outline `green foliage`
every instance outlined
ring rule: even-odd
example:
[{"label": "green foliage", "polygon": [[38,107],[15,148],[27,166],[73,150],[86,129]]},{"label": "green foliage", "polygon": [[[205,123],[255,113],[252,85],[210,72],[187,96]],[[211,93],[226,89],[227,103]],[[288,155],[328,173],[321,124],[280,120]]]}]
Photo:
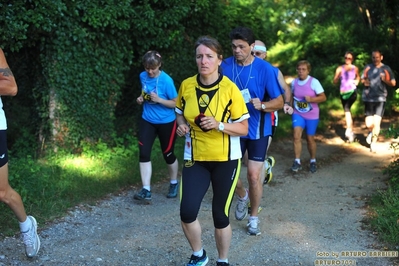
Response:
[{"label": "green foliage", "polygon": [[[81,155],[72,154],[66,150],[62,150],[43,159],[37,160],[29,156],[22,158],[11,158],[9,165],[9,183],[22,196],[27,213],[35,216],[40,223],[62,216],[72,207],[82,204],[92,204],[109,194],[135,184],[141,184],[139,169],[137,139],[128,134],[123,137],[117,137],[112,141],[115,145],[108,145],[99,140],[97,145],[86,143]],[[13,213],[5,204],[0,204],[0,236],[13,235],[18,231],[18,223]],[[153,183],[168,177],[166,163],[153,163]],[[159,143],[155,142],[152,154],[152,162],[164,162]],[[177,139],[175,148],[177,157],[182,159],[183,153],[184,138]]]},{"label": "green foliage", "polygon": [[[203,0],[199,1],[183,0],[162,1],[152,0],[140,1],[136,0],[87,2],[34,0],[28,1],[16,0],[12,5],[0,4],[0,32],[3,37],[2,45],[8,53],[20,87],[19,102],[11,106],[10,117],[15,117],[14,128],[29,127],[24,131],[36,137],[27,139],[39,143],[28,146],[35,150],[64,146],[79,149],[81,144],[98,139],[108,142],[114,132],[121,133],[129,129],[136,130],[135,123],[142,109],[133,103],[140,92],[138,74],[143,70],[139,59],[147,50],[156,49],[162,54],[164,61],[163,69],[174,79],[177,89],[182,80],[196,73],[193,44],[200,35],[208,34],[218,38],[225,48],[225,56],[231,55],[228,33],[234,26],[243,25],[252,28],[258,38],[266,42],[270,62],[279,66],[285,74],[294,76],[296,62],[301,59],[308,59],[313,66],[312,75],[320,80],[328,95],[337,96],[337,87],[331,83],[335,67],[342,63],[342,56],[346,50],[352,50],[357,58],[356,64],[361,68],[369,62],[371,49],[378,45],[385,53],[384,61],[396,70],[398,64],[393,60],[397,51],[397,36],[394,25],[397,20],[397,3],[372,1],[358,3],[340,0],[333,2],[301,0],[258,1],[246,0],[216,1]],[[30,116],[26,124],[26,116],[19,116],[19,105],[27,107]],[[11,136],[21,135],[18,129],[11,129],[17,132]],[[12,146],[17,139],[11,139]]]},{"label": "green foliage", "polygon": [[42,62],[47,66],[45,70],[49,92],[50,100],[49,104],[54,106],[54,114],[49,113],[53,129],[57,130],[56,139],[59,144],[69,144],[78,145],[83,139],[92,140],[100,138],[107,139],[114,131],[113,123],[115,106],[120,96],[120,88],[124,83],[124,72],[128,70],[131,54],[128,50],[130,43],[127,30],[131,27],[128,21],[129,15],[125,6],[130,3],[125,1],[113,4],[109,3],[103,5],[99,2],[95,6],[90,2],[68,6],[63,20],[59,21],[60,28],[54,32],[55,37],[50,43],[46,44],[47,53],[42,55]]},{"label": "green foliage", "polygon": [[399,191],[399,159],[397,159],[389,164],[388,167],[383,170],[383,173],[388,175],[389,179],[390,179],[389,184],[392,188],[393,190],[398,191]]},{"label": "green foliage", "polygon": [[373,229],[379,232],[379,239],[390,245],[393,249],[397,249],[399,242],[399,229],[398,225],[399,209],[399,190],[389,187],[386,191],[382,191],[374,200],[372,206],[375,213],[373,219],[371,219],[371,225]]},{"label": "green foliage", "polygon": [[398,225],[399,209],[399,158],[389,164],[383,171],[384,174],[388,175],[389,178],[388,189],[384,191],[381,191],[376,195],[373,198],[371,205],[374,214],[370,222],[373,229],[379,232],[379,238],[393,247],[397,247],[399,243],[399,229]]},{"label": "green foliage", "polygon": [[[139,169],[137,139],[128,134],[123,137],[115,137],[111,146],[99,140],[97,146],[87,142],[81,155],[76,155],[63,151],[50,155],[45,159],[36,160],[29,156],[22,158],[11,158],[9,165],[10,174],[9,178],[10,184],[15,190],[19,192],[24,202],[25,208],[28,214],[34,214],[41,224],[62,216],[72,207],[82,204],[94,204],[100,199],[111,193],[124,189],[129,186],[141,184]],[[13,213],[5,204],[0,204],[0,236],[14,235],[18,229],[18,223]],[[153,169],[152,183],[168,177],[168,171],[158,142],[155,142],[151,157]],[[183,158],[184,138],[180,138],[176,142],[175,149],[177,158]]]}]

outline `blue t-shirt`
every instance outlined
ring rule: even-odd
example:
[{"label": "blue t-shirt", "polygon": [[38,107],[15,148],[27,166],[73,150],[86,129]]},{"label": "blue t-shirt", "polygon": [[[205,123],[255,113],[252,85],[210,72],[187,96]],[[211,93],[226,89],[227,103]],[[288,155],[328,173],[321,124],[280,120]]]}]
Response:
[{"label": "blue t-shirt", "polygon": [[158,77],[153,78],[148,76],[148,72],[144,71],[140,74],[140,78],[142,86],[142,95],[144,99],[143,105],[143,109],[142,118],[147,121],[154,124],[162,124],[169,123],[175,120],[176,116],[175,113],[174,108],[169,108],[161,104],[152,102],[150,96],[151,92],[155,92],[161,98],[167,100],[171,100],[177,98],[177,91],[173,81],[171,77],[162,70]]},{"label": "blue t-shirt", "polygon": [[245,101],[251,118],[248,119],[249,127],[248,135],[241,138],[247,138],[253,140],[272,135],[271,127],[272,123],[271,118],[271,113],[255,109],[253,104],[248,101],[253,98],[259,98],[262,102],[266,102],[270,100],[278,97],[284,93],[278,82],[278,73],[271,64],[261,59],[255,57],[252,63],[246,66],[239,66],[233,56],[223,60],[221,67],[224,75],[231,79],[238,87],[243,95]]}]

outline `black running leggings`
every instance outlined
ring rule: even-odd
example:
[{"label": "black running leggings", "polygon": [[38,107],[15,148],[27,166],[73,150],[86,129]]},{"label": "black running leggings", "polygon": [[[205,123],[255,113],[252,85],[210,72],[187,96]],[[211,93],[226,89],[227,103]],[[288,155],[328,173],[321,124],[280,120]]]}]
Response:
[{"label": "black running leggings", "polygon": [[158,136],[163,155],[164,158],[167,164],[173,164],[176,159],[174,152],[174,146],[176,138],[176,121],[164,124],[153,124],[141,118],[139,129],[139,152],[140,156],[139,161],[142,162],[149,162],[151,158],[151,153],[155,139]]},{"label": "black running leggings", "polygon": [[215,228],[220,229],[227,227],[229,224],[229,213],[232,200],[234,195],[234,191],[240,174],[241,160],[231,160],[233,161],[219,162],[197,162],[185,161],[182,173],[180,211],[181,221],[185,223],[193,223],[197,218],[201,203],[211,183],[212,185],[213,194],[212,203],[212,213],[214,225]]}]

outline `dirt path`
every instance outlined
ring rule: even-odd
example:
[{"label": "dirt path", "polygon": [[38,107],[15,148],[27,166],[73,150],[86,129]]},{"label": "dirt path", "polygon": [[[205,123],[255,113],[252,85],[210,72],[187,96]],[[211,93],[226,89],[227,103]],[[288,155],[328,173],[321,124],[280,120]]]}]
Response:
[{"label": "dirt path", "polygon": [[[369,252],[384,250],[375,235],[364,227],[363,221],[367,211],[365,207],[368,196],[385,187],[385,177],[380,171],[393,157],[393,151],[388,149],[390,139],[378,144],[377,153],[370,153],[367,147],[363,146],[366,132],[359,123],[356,131],[360,144],[347,144],[339,137],[343,132],[338,124],[322,136],[318,136],[318,171],[314,174],[309,173],[306,166],[299,174],[292,174],[289,169],[293,163],[292,142],[288,140],[281,140],[272,144],[269,154],[275,156],[276,164],[273,170],[273,180],[269,185],[264,187],[263,209],[260,214],[262,234],[258,237],[248,236],[245,228],[247,222],[234,220],[235,199],[232,208],[232,220],[233,236],[229,259],[233,266],[266,265],[334,265],[325,263],[338,262],[342,265],[399,265],[396,261],[385,257],[371,257]],[[0,243],[0,265],[180,265],[185,265],[191,252],[180,226],[178,199],[166,199],[167,180],[153,186],[153,205],[140,205],[131,198],[137,188],[133,188],[100,202],[97,206],[79,206],[64,218],[50,225],[39,225],[42,244],[39,256],[31,261],[25,258],[20,240],[16,238],[8,238]],[[209,265],[215,265],[217,257],[213,236],[213,226],[211,218],[211,191],[209,191],[203,203],[199,217],[203,227],[203,243],[210,259]],[[305,149],[303,155],[304,167],[309,158]],[[242,175],[244,181],[246,170],[244,166]]]}]

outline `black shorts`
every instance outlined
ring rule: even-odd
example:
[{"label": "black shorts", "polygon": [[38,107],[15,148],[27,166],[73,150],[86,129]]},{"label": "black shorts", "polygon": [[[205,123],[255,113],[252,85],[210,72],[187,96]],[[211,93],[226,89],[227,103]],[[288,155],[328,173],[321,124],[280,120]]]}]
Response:
[{"label": "black shorts", "polygon": [[259,139],[253,140],[248,139],[244,138],[240,138],[240,141],[242,154],[243,158],[246,150],[248,153],[248,159],[250,160],[262,162],[265,160],[265,156],[267,149],[269,145],[269,137],[271,136],[267,136]]},{"label": "black shorts", "polygon": [[340,99],[341,97],[341,103],[345,112],[350,112],[351,106],[353,105],[357,98],[357,90],[355,90],[353,94],[347,99],[343,99],[341,95]]},{"label": "black shorts", "polygon": [[372,116],[376,115],[382,117],[383,117],[385,109],[385,102],[365,102],[365,116]]},{"label": "black shorts", "polygon": [[8,157],[7,140],[7,131],[5,130],[0,130],[0,167],[1,167],[8,163]]}]

